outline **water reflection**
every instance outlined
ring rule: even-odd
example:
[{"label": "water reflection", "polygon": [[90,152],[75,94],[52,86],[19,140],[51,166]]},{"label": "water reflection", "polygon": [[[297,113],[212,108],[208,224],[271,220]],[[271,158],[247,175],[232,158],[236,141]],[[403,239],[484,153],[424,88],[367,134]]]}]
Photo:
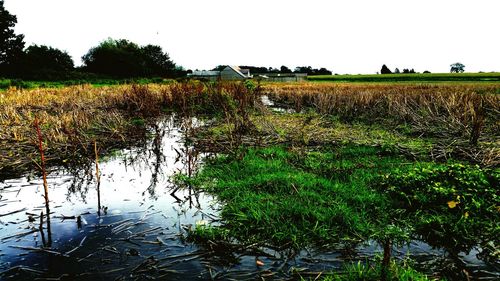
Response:
[{"label": "water reflection", "polygon": [[[50,194],[50,216],[41,214],[48,205],[44,204],[42,181],[40,177],[12,179],[0,183],[2,208],[10,212],[1,217],[0,238],[0,278],[31,280],[36,277],[50,277],[89,280],[97,276],[114,278],[132,275],[141,276],[146,274],[137,268],[152,269],[144,263],[161,265],[162,271],[157,273],[176,275],[180,272],[197,268],[202,271],[200,259],[203,255],[195,246],[186,243],[183,238],[187,229],[200,220],[209,221],[217,216],[218,207],[211,197],[191,189],[175,189],[175,198],[170,195],[173,189],[170,177],[176,173],[186,173],[186,177],[192,175],[200,160],[194,149],[190,147],[188,137],[197,121],[193,119],[186,125],[172,117],[161,121],[149,130],[150,137],[143,145],[119,151],[112,158],[92,161],[78,167],[55,171],[48,175]],[[186,264],[185,257],[197,257]],[[34,225],[40,220],[40,227]],[[186,153],[191,155],[178,155]]]}]

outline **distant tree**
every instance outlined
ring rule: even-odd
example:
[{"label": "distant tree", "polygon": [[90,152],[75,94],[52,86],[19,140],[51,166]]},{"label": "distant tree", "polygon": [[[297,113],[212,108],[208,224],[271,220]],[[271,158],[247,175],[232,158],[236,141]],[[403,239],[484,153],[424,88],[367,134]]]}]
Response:
[{"label": "distant tree", "polygon": [[332,75],[332,72],[325,68],[320,68],[319,70],[315,70],[315,75]]},{"label": "distant tree", "polygon": [[120,78],[139,77],[141,76],[143,67],[141,63],[141,54],[139,46],[136,44],[124,39],[116,40],[109,38],[101,43],[97,46],[90,49],[82,58],[84,64],[87,70],[94,73],[102,74]]},{"label": "distant tree", "polygon": [[323,67],[319,69],[314,69],[310,66],[301,66],[295,68],[294,73],[305,73],[308,75],[330,75],[333,73],[327,69]]},{"label": "distant tree", "polygon": [[430,71],[426,70],[422,73],[429,74],[427,73],[432,73]]},{"label": "distant tree", "polygon": [[459,62],[455,63],[450,65],[450,72],[453,73],[463,73],[464,71],[465,65]]},{"label": "distant tree", "polygon": [[270,67],[266,67],[248,66],[239,66],[240,68],[245,69],[249,69],[251,74],[264,74],[268,73],[274,68]]},{"label": "distant tree", "polygon": [[399,68],[395,68],[395,69],[394,73],[397,74],[401,73],[400,72]]},{"label": "distant tree", "polygon": [[409,74],[410,72],[410,70],[408,69],[403,69],[403,73],[405,74]]},{"label": "distant tree", "polygon": [[42,45],[30,45],[25,51],[20,63],[20,67],[22,71],[21,77],[29,79],[39,79],[56,80],[64,78],[68,76],[68,72],[74,71],[74,63],[70,55],[65,52],[58,49]]},{"label": "distant tree", "polygon": [[280,67],[280,72],[283,73],[292,73],[292,70],[286,66],[285,67],[284,65]]},{"label": "distant tree", "polygon": [[299,66],[294,69],[294,73],[307,73],[309,75],[313,74],[313,70],[311,66]]},{"label": "distant tree", "polygon": [[31,67],[38,68],[47,68],[52,69],[56,71],[68,71],[74,69],[74,63],[71,57],[67,52],[54,48],[48,46],[40,45],[30,45],[25,51],[25,58],[27,58],[29,62]]},{"label": "distant tree", "polygon": [[413,69],[409,70],[409,73],[416,73],[414,69],[412,68]]},{"label": "distant tree", "polygon": [[390,74],[393,72],[384,64],[381,69],[380,73],[383,74]]},{"label": "distant tree", "polygon": [[25,45],[24,40],[24,35],[15,35],[13,28],[17,22],[16,16],[10,14],[4,7],[4,1],[2,0],[0,2],[0,74],[6,75],[10,75],[16,72],[16,65],[19,61],[23,54],[23,50]]},{"label": "distant tree", "polygon": [[145,65],[144,72],[145,76],[167,76],[174,77],[178,70],[175,65],[169,57],[168,53],[164,52],[160,46],[152,45],[146,45],[140,49]]},{"label": "distant tree", "polygon": [[102,42],[97,46],[90,49],[82,58],[86,70],[95,73],[121,78],[144,77],[161,76],[174,77],[181,73],[179,68],[171,61],[167,53],[162,52],[161,46],[149,45],[142,47],[125,39],[115,40],[111,38]]},{"label": "distant tree", "polygon": [[268,73],[278,73],[281,71],[279,69],[271,67],[268,68]]}]

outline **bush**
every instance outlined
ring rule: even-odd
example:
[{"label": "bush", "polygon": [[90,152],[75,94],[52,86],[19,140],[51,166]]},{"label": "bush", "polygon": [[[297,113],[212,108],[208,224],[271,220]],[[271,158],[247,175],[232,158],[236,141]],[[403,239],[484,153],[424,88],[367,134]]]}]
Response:
[{"label": "bush", "polygon": [[500,235],[497,223],[500,219],[500,198],[498,192],[500,177],[500,169],[483,169],[478,166],[466,165],[457,163],[449,164],[427,164],[408,169],[401,169],[384,176],[380,182],[378,187],[389,196],[395,209],[401,210],[401,218],[408,219],[410,223],[414,225],[417,234],[432,245],[444,245],[450,248],[468,251],[479,242],[497,241]]}]

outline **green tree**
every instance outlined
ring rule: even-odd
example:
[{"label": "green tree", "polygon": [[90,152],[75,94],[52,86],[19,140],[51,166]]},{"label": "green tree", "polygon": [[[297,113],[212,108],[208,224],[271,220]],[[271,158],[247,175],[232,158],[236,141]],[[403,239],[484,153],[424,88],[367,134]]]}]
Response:
[{"label": "green tree", "polygon": [[167,53],[164,52],[160,46],[148,45],[142,47],[125,39],[114,40],[110,38],[102,42],[97,46],[90,49],[82,58],[85,66],[85,70],[95,73],[109,76],[122,78],[145,77],[161,76],[172,77],[176,77],[183,71],[176,66]]},{"label": "green tree", "polygon": [[0,1],[0,74],[6,75],[10,75],[17,72],[15,68],[17,63],[23,54],[23,50],[25,45],[24,40],[24,35],[15,35],[13,28],[17,22],[16,16],[10,14],[4,7],[4,1]]},{"label": "green tree", "polygon": [[450,72],[453,73],[463,73],[464,71],[465,65],[459,62],[455,63],[450,65]]},{"label": "green tree", "polygon": [[384,64],[381,69],[381,72],[379,73],[384,74],[390,74],[393,72]]},{"label": "green tree", "polygon": [[292,73],[292,70],[286,66],[285,67],[284,65],[280,67],[280,72],[283,73]]},{"label": "green tree", "polygon": [[26,48],[22,61],[22,77],[32,79],[45,79],[52,80],[61,79],[67,76],[69,71],[70,72],[74,70],[74,64],[70,55],[65,52],[58,49],[42,45],[33,45]]},{"label": "green tree", "polygon": [[160,46],[154,45],[147,45],[143,47],[142,46],[141,51],[145,65],[145,76],[167,76],[172,77],[176,76],[176,71],[177,71],[175,63],[169,57],[168,53],[164,52]]},{"label": "green tree", "polygon": [[82,58],[86,70],[95,73],[121,78],[138,77],[142,76],[143,62],[141,59],[140,49],[138,45],[125,39],[115,40],[110,38],[102,42],[97,46],[90,49]]}]

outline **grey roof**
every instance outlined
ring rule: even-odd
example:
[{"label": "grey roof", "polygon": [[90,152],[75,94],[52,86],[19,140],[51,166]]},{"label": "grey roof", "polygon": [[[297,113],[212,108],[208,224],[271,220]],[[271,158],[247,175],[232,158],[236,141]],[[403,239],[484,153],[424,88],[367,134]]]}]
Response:
[{"label": "grey roof", "polygon": [[194,71],[188,76],[218,76],[220,75],[220,71],[207,71],[203,70],[201,71]]},{"label": "grey roof", "polygon": [[227,67],[228,67],[234,71],[239,75],[244,78],[248,77],[241,72],[239,67],[237,66],[232,66],[228,65]]}]

